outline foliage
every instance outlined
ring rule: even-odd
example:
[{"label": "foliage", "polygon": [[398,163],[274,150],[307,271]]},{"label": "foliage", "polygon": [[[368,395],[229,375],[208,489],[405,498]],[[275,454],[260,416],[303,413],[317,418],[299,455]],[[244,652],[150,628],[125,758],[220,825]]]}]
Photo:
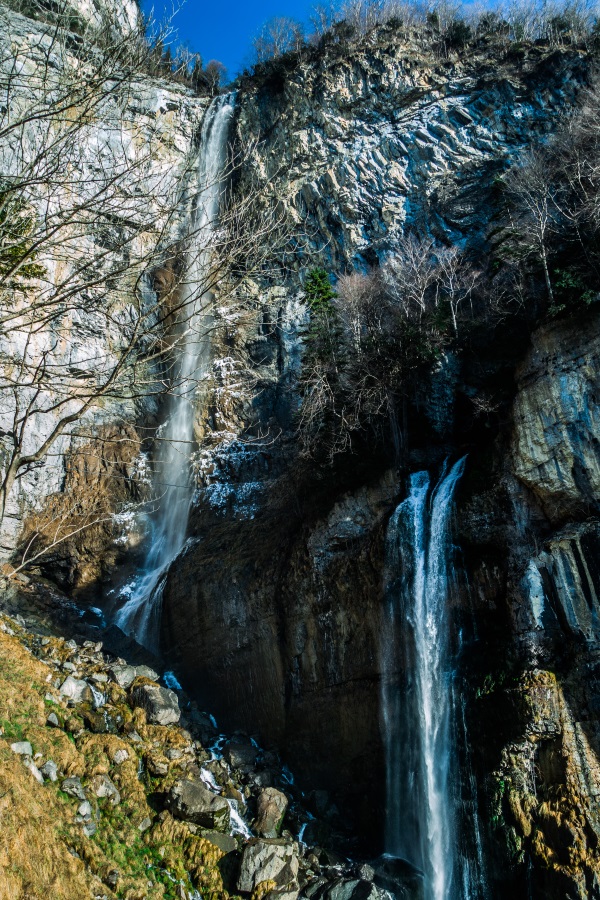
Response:
[{"label": "foliage", "polygon": [[0,280],[14,288],[17,283],[16,278],[27,279],[43,278],[46,270],[34,261],[35,255],[32,251],[32,238],[35,228],[35,217],[23,200],[15,197],[10,188],[0,189]]}]

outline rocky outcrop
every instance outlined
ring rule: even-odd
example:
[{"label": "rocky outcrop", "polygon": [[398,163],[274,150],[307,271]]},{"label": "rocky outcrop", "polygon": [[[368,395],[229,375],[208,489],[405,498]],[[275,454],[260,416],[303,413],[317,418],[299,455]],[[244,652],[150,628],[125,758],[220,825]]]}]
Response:
[{"label": "rocky outcrop", "polygon": [[515,405],[514,471],[518,478],[536,494],[548,519],[555,524],[598,513],[600,493],[600,413],[599,409],[600,383],[600,341],[598,337],[599,314],[594,314],[583,321],[576,319],[570,323],[554,322],[533,334],[531,350],[518,373],[518,393]]},{"label": "rocky outcrop", "polygon": [[332,46],[288,71],[282,64],[279,76],[250,79],[240,100],[239,130],[246,140],[252,134],[260,141],[250,163],[259,174],[273,179],[269,188],[286,201],[290,218],[305,240],[289,262],[299,272],[319,257],[334,273],[383,261],[408,226],[422,224],[429,233],[456,243],[467,239],[472,245],[483,241],[493,204],[494,178],[521,149],[551,130],[553,118],[573,101],[586,76],[586,53],[529,46],[514,57],[492,39],[470,49],[469,54],[452,54],[444,59],[425,49],[418,36],[392,26],[383,28],[352,53]]}]

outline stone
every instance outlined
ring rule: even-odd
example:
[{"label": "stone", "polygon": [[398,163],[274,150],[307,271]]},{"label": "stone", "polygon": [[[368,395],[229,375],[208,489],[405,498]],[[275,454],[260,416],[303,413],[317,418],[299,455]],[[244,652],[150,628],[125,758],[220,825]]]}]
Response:
[{"label": "stone", "polygon": [[112,806],[119,805],[121,798],[120,793],[114,784],[108,776],[104,774],[97,774],[92,779],[89,786],[97,798],[107,798]]},{"label": "stone", "polygon": [[93,702],[93,695],[91,690],[86,681],[80,679],[76,679],[70,674],[60,686],[60,695],[75,703],[79,703],[84,701]]},{"label": "stone", "polygon": [[79,777],[68,777],[62,781],[61,786],[62,791],[70,796],[82,801],[86,801],[86,794]]},{"label": "stone", "polygon": [[104,713],[91,709],[86,709],[83,713],[83,718],[86,728],[93,733],[100,734],[104,734],[114,730],[114,722],[112,727],[107,717]]},{"label": "stone", "polygon": [[242,770],[246,769],[250,770],[254,766],[258,753],[258,748],[253,745],[249,740],[247,742],[233,740],[226,743],[223,751],[223,755],[232,768]]},{"label": "stone", "polygon": [[140,823],[138,826],[138,830],[143,833],[143,832],[147,830],[151,827],[152,823],[151,819],[149,817],[145,817]]},{"label": "stone", "polygon": [[37,781],[41,784],[45,782],[42,774],[36,765],[33,761],[30,760],[25,763],[26,767]]},{"label": "stone", "polygon": [[86,800],[81,802],[79,806],[77,811],[78,815],[83,818],[87,818],[91,817],[92,813],[92,805]]},{"label": "stone", "polygon": [[[346,879],[340,878],[326,892],[327,900],[354,900],[362,900],[357,889],[361,883],[359,879]],[[370,892],[374,885],[369,884],[368,889]]]},{"label": "stone", "polygon": [[159,674],[151,668],[145,665],[135,666],[136,677],[143,677],[153,681],[157,681],[159,677]]},{"label": "stone", "polygon": [[230,807],[226,800],[208,790],[200,780],[181,779],[176,782],[171,789],[168,800],[168,806],[175,817],[185,821],[189,821],[200,826],[222,832],[227,831],[230,824]]},{"label": "stone", "polygon": [[276,838],[280,832],[288,805],[287,797],[280,791],[272,787],[268,787],[261,792],[258,798],[257,807],[257,815],[254,827],[255,832],[262,837],[269,838]]},{"label": "stone", "polygon": [[52,782],[56,782],[57,780],[58,771],[56,763],[52,760],[48,760],[40,769],[41,772],[44,777]]},{"label": "stone", "polygon": [[114,664],[116,665],[111,666],[108,671],[113,680],[121,687],[127,689],[133,682],[137,676],[136,669],[132,666]]},{"label": "stone", "polygon": [[109,679],[107,673],[94,673],[90,676],[92,680],[99,684],[103,684],[107,683]]},{"label": "stone", "polygon": [[13,752],[20,755],[33,756],[33,751],[31,743],[28,741],[18,741],[20,742],[15,742],[10,745]]},{"label": "stone", "polygon": [[166,758],[170,760],[177,760],[182,758],[183,753],[180,749],[176,748],[169,748],[165,753]]},{"label": "stone", "polygon": [[201,834],[203,838],[219,848],[223,853],[228,853],[237,850],[237,841],[233,836],[210,830],[202,830]]},{"label": "stone", "polygon": [[357,866],[356,873],[359,878],[364,881],[373,881],[375,875],[375,871],[371,866],[366,863]]},{"label": "stone", "polygon": [[156,777],[163,777],[167,775],[169,770],[169,766],[167,760],[163,757],[155,753],[147,754],[146,761],[147,769],[151,776]]},{"label": "stone", "polygon": [[178,723],[181,715],[177,695],[169,689],[156,685],[142,684],[133,691],[131,697],[131,702],[134,707],[142,708],[146,713],[148,723],[158,725],[170,725]]},{"label": "stone", "polygon": [[91,821],[84,824],[83,829],[84,834],[88,837],[92,837],[97,831],[97,826],[95,822]]},{"label": "stone", "polygon": [[53,711],[47,716],[46,724],[51,727],[60,727],[60,723],[57,716]]},{"label": "stone", "polygon": [[113,755],[112,760],[115,765],[120,765],[124,762],[129,758],[129,754],[127,750],[123,748],[116,750]]},{"label": "stone", "polygon": [[237,886],[240,891],[250,893],[263,881],[273,881],[276,887],[295,887],[299,868],[298,856],[293,846],[282,840],[274,840],[252,839],[245,847],[243,852]]},{"label": "stone", "polygon": [[271,900],[297,900],[300,892],[299,889],[283,888],[279,890],[272,890],[266,893],[265,897]]},{"label": "stone", "polygon": [[600,455],[597,438],[600,427],[600,340],[599,335],[600,315],[596,313],[583,332],[578,320],[558,320],[538,329],[532,336],[532,347],[517,374],[518,390],[514,405],[514,471],[518,478],[537,495],[548,518],[556,523],[570,516],[578,518],[581,510],[596,510],[600,487]]}]

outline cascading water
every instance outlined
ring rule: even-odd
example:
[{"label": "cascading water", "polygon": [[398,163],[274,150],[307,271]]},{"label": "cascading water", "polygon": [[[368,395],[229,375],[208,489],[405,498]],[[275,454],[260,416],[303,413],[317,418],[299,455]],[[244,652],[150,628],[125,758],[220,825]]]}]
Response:
[{"label": "cascading water", "polygon": [[466,900],[463,880],[458,871],[456,822],[460,791],[453,769],[455,758],[452,728],[454,722],[452,688],[453,670],[448,618],[450,527],[453,494],[464,469],[464,458],[447,471],[446,467],[433,491],[427,471],[411,475],[409,495],[397,508],[388,525],[386,559],[386,593],[388,621],[384,630],[382,653],[382,712],[387,774],[386,854],[407,860],[424,873],[424,900]]},{"label": "cascading water", "polygon": [[195,387],[207,370],[210,359],[210,342],[207,336],[210,319],[211,294],[201,287],[207,283],[211,253],[211,237],[217,225],[227,157],[227,139],[234,108],[234,93],[215,98],[206,113],[202,131],[197,174],[198,196],[193,223],[189,261],[181,304],[185,314],[185,325],[175,344],[180,350],[167,407],[167,418],[160,431],[159,449],[156,460],[155,488],[161,500],[152,522],[149,548],[140,573],[121,595],[128,599],[115,615],[115,624],[149,649],[156,650],[163,591],[169,566],[184,544],[193,489],[189,464],[193,438]]}]

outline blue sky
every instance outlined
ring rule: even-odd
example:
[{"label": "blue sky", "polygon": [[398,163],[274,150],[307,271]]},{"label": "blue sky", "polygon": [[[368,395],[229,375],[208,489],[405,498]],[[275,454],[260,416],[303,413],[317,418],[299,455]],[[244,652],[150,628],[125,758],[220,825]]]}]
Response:
[{"label": "blue sky", "polygon": [[[192,50],[201,54],[205,63],[212,59],[218,59],[227,67],[229,76],[233,77],[248,60],[251,48],[251,41],[266,20],[276,15],[284,15],[307,22],[315,0],[183,0],[183,4],[174,17],[173,24],[177,29],[179,42],[187,44]],[[144,1],[143,6],[145,13],[154,8],[155,17],[160,21],[174,9],[171,0]]]}]

